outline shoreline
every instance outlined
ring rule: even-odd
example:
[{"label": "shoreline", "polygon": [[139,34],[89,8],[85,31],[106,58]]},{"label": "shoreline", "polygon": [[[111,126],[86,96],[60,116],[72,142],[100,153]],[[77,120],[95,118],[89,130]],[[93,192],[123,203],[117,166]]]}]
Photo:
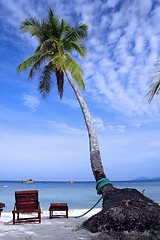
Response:
[{"label": "shoreline", "polygon": [[76,239],[83,240],[91,239],[92,236],[95,236],[95,234],[91,233],[84,229],[80,228],[81,224],[87,219],[93,215],[101,211],[101,208],[95,208],[84,216],[79,218],[75,218],[75,217],[85,213],[89,209],[69,209],[69,217],[68,219],[64,218],[57,218],[49,219],[49,211],[43,211],[42,209],[42,221],[39,225],[39,223],[24,223],[13,225],[12,218],[12,212],[3,211],[0,220],[0,225],[1,229],[0,234],[0,239],[7,240],[55,240],[72,240]]}]

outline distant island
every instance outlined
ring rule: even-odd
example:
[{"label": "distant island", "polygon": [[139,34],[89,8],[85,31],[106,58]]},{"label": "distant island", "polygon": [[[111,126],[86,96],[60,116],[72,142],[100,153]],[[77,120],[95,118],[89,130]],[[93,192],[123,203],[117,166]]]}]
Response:
[{"label": "distant island", "polygon": [[27,179],[29,180],[22,180],[21,183],[32,184],[34,184],[34,181],[31,179]]}]

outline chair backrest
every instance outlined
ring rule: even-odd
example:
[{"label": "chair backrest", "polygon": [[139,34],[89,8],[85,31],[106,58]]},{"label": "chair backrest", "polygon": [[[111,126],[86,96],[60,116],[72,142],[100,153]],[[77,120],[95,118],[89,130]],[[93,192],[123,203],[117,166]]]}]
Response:
[{"label": "chair backrest", "polygon": [[19,210],[25,211],[25,210],[29,212],[30,211],[37,209],[38,209],[38,190],[30,190],[26,191],[16,191],[15,193],[16,209]]},{"label": "chair backrest", "polygon": [[4,208],[5,206],[5,204],[4,203],[0,203],[0,208]]}]

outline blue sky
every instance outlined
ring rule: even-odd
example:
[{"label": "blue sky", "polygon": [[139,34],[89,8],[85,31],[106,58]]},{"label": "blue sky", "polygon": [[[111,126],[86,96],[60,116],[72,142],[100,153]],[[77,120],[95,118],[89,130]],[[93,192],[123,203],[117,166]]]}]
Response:
[{"label": "blue sky", "polygon": [[107,0],[64,0],[60,1],[54,0],[15,0],[0,0],[0,113],[0,144],[1,180],[19,180],[31,178],[35,180],[94,180],[90,165],[88,139],[87,132],[81,112],[75,97],[67,81],[65,81],[64,98],[60,100],[57,93],[57,85],[53,84],[53,90],[48,98],[44,100],[37,91],[38,76],[32,81],[27,80],[27,72],[17,75],[16,68],[23,60],[32,55],[37,43],[35,39],[31,39],[28,35],[19,32],[20,21],[30,17],[46,18],[48,7],[51,7],[57,16],[64,19],[74,26],[77,22],[86,22],[89,27],[88,39],[86,43],[88,54],[84,60],[76,59],[84,70],[84,78],[86,89],[83,93],[93,119],[96,129],[101,151],[102,160],[106,174],[110,180],[128,180],[143,176],[151,178],[159,177],[160,161],[159,157],[160,153],[160,99],[158,95],[150,105],[145,97],[151,83],[150,79],[154,64],[160,57],[160,2],[148,0],[143,1],[133,0]]}]

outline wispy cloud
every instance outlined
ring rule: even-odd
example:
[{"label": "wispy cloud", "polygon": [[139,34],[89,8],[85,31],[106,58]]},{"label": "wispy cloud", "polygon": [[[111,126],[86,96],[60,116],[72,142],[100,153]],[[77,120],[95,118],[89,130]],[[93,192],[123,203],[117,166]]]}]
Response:
[{"label": "wispy cloud", "polygon": [[122,132],[124,132],[126,128],[126,126],[122,125],[108,125],[108,129],[111,130]]},{"label": "wispy cloud", "polygon": [[71,107],[72,108],[77,109],[75,108],[80,108],[79,104],[77,100],[71,98],[63,97],[62,102],[67,105]]},{"label": "wispy cloud", "polygon": [[[48,1],[45,7],[40,4],[35,6],[35,1],[19,1],[7,0],[1,2],[2,7],[9,13],[10,17],[5,20],[8,24],[17,29],[21,21],[25,18],[31,16],[41,17],[46,15],[48,6],[54,7],[55,12],[59,17],[63,17],[68,21],[73,21],[74,16],[78,15],[80,21],[86,22],[89,26],[89,35],[87,44],[89,51],[88,57],[85,61],[81,62],[85,71],[86,85],[86,91],[92,96],[94,100],[102,103],[106,105],[110,104],[113,110],[126,115],[151,116],[159,114],[158,100],[155,99],[151,105],[149,105],[145,96],[149,88],[149,74],[155,61],[160,57],[160,52],[159,48],[160,42],[160,30],[156,27],[160,17],[160,3],[154,4],[154,1],[148,0],[145,4],[135,1],[106,1],[105,3],[101,1],[90,1],[82,0],[69,2],[67,7],[63,8],[64,3]],[[77,107],[75,103],[69,100],[63,102],[73,107]],[[35,46],[32,39],[27,38],[28,43]],[[70,14],[70,8],[74,9],[73,14]],[[17,5],[19,10],[17,13]]]},{"label": "wispy cloud", "polygon": [[93,122],[95,126],[97,129],[98,130],[102,131],[106,130],[105,124],[102,118],[98,117],[94,118],[93,117]]},{"label": "wispy cloud", "polygon": [[[145,7],[143,8],[140,2],[133,1],[121,3],[117,1],[116,2],[119,7],[114,9],[115,11],[109,11],[108,7],[112,7],[109,1],[106,2],[107,15],[103,14],[104,7],[100,6],[99,11],[96,11],[96,5],[92,4],[92,17],[88,19],[90,25],[94,25],[94,31],[92,28],[88,43],[89,47],[89,56],[87,60],[87,64],[84,64],[87,81],[87,89],[93,88],[93,84],[95,91],[92,92],[98,101],[106,105],[111,104],[112,108],[120,113],[124,113],[127,115],[137,115],[141,116],[148,115],[148,117],[159,114],[158,101],[155,100],[151,105],[149,105],[145,96],[149,88],[149,74],[155,61],[160,57],[160,51],[158,47],[160,43],[160,31],[155,27],[159,17],[158,10],[160,6],[153,5],[153,1],[148,1]],[[99,28],[99,23],[95,20],[100,17],[101,13],[101,27],[103,24],[103,28]],[[82,16],[84,12],[80,9]],[[84,8],[91,7],[89,6],[84,6]],[[96,31],[96,35],[92,33]],[[96,67],[92,67],[93,64]]]},{"label": "wispy cloud", "polygon": [[133,127],[138,128],[142,125],[139,123],[135,123],[134,125],[133,123]]},{"label": "wispy cloud", "polygon": [[[84,135],[80,136],[77,132],[78,135],[70,133],[70,137],[68,137],[68,133],[64,133],[58,134],[54,132],[49,134],[43,133],[29,132],[24,129],[22,131],[10,132],[7,133],[1,130],[0,136],[2,140],[0,145],[1,155],[1,159],[3,159],[3,167],[1,164],[1,170],[3,173],[0,178],[5,179],[13,179],[20,180],[34,175],[34,179],[66,180],[74,176],[75,180],[83,179],[84,180],[88,179],[88,172],[90,172],[89,157],[88,152],[87,140]],[[6,171],[8,164],[13,170],[15,167],[15,162],[19,172],[17,175],[17,169],[15,171],[11,171],[8,177]],[[33,165],[33,170],[29,169],[29,165]],[[77,175],[71,172],[72,171],[76,172],[78,168]],[[34,169],[34,165],[38,171],[36,173]],[[87,167],[89,171],[84,172]],[[63,172],[62,166],[66,169]],[[91,172],[89,176],[92,177]],[[56,166],[56,168],[52,166]],[[47,174],[43,173],[46,172]]]},{"label": "wispy cloud", "polygon": [[33,111],[35,111],[38,107],[40,103],[39,99],[35,96],[31,95],[25,94],[23,96],[23,104],[29,108]]},{"label": "wispy cloud", "polygon": [[64,133],[74,134],[81,135],[86,134],[86,131],[82,129],[78,128],[75,128],[69,125],[64,122],[48,121],[47,122],[48,127],[49,127],[56,130],[57,131]]}]

